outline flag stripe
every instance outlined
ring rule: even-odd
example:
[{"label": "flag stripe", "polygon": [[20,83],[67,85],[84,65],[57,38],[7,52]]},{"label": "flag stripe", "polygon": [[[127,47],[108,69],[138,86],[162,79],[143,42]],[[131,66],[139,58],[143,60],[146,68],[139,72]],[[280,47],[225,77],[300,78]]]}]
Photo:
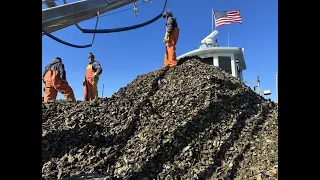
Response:
[{"label": "flag stripe", "polygon": [[242,23],[242,17],[240,15],[240,11],[238,10],[233,10],[235,11],[231,11],[225,12],[227,11],[218,12],[214,12],[215,22],[216,27],[218,27],[224,25],[235,23]]}]

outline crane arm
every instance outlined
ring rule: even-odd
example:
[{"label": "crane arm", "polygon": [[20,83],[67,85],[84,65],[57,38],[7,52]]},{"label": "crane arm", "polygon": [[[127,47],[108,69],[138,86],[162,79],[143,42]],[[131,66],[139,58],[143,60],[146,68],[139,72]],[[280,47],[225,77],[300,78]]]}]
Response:
[{"label": "crane arm", "polygon": [[54,7],[47,8],[42,10],[42,29],[49,33],[68,27],[75,24],[89,19],[96,16],[98,11],[101,15],[102,14],[107,12],[118,8],[124,6],[133,2],[132,0],[82,0],[76,2],[65,4],[58,6],[54,6],[53,4],[49,4]]}]

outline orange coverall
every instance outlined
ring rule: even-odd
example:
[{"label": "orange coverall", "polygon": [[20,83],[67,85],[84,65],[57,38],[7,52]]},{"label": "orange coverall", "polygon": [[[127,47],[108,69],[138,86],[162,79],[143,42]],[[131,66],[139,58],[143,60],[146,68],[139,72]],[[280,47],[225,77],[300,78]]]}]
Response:
[{"label": "orange coverall", "polygon": [[98,89],[97,85],[99,80],[99,76],[95,76],[95,77],[92,81],[92,77],[93,77],[95,72],[94,71],[92,67],[92,64],[89,64],[86,69],[85,81],[84,92],[84,101],[89,101],[94,99],[98,97]]},{"label": "orange coverall", "polygon": [[[63,81],[62,80],[60,75],[59,70],[50,70],[50,66],[45,67],[47,72],[46,72],[43,78],[44,83],[45,83],[44,102],[48,101],[49,100],[55,100],[57,96],[58,91],[59,92],[63,94],[65,100],[68,99],[76,100],[74,94],[73,89],[69,86],[67,82]],[[47,70],[48,67],[49,70]],[[64,69],[63,65],[62,66]]]},{"label": "orange coverall", "polygon": [[[169,40],[166,44],[166,48],[164,58],[164,67],[171,66],[169,67],[175,66],[177,65],[176,56],[176,45],[178,41],[179,35],[179,29],[178,27],[174,27],[172,31],[169,36]],[[168,26],[168,24],[165,25]],[[168,30],[168,27],[167,28]]]}]

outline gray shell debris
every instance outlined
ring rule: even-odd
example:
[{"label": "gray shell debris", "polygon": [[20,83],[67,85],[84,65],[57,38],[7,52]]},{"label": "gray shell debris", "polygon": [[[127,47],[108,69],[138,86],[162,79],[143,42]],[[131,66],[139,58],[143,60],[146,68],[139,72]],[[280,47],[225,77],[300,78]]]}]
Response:
[{"label": "gray shell debris", "polygon": [[181,179],[192,180],[202,179],[225,180],[258,180],[277,179],[278,171],[278,105],[258,95],[237,79],[225,73],[221,69],[203,63],[196,58],[185,58],[178,66],[164,70],[157,70],[146,74],[140,75],[125,87],[121,88],[109,98],[101,99],[96,102],[71,102],[59,100],[42,104],[42,180],[49,180],[63,179],[68,180],[92,179],[99,180],[133,179],[150,180],[154,179],[175,180]]}]

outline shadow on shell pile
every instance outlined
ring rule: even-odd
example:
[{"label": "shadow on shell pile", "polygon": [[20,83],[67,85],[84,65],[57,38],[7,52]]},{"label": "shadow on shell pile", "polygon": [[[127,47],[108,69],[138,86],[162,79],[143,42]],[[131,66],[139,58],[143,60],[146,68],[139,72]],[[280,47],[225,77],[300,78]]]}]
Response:
[{"label": "shadow on shell pile", "polygon": [[122,88],[110,98],[101,99],[97,102],[71,102],[61,101],[42,103],[42,158],[43,162],[42,179],[134,179],[150,180],[155,179],[236,179],[240,180],[261,179],[277,179],[278,151],[278,128],[277,123],[278,105],[258,95],[242,82],[218,68],[202,63],[199,58],[185,58],[179,65],[168,70],[158,70],[139,76],[128,85]]}]

